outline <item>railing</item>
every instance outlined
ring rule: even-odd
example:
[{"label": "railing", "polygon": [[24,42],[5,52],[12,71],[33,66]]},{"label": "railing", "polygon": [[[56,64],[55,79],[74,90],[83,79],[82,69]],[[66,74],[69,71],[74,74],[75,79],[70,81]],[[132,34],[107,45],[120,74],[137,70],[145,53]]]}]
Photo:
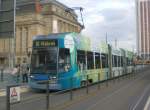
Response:
[{"label": "railing", "polygon": [[[57,79],[57,82],[61,81],[65,82],[64,81],[68,82],[67,89],[60,91],[53,91],[49,89],[52,83],[52,80],[38,81],[39,84],[45,84],[46,91],[42,91],[42,94],[41,92],[29,90],[29,93],[23,94],[25,93],[21,93],[21,99],[20,103],[15,104],[11,105],[10,109],[15,110],[19,110],[23,108],[21,107],[26,107],[26,110],[34,110],[32,109],[41,110],[54,110],[64,106],[68,106],[68,104],[74,102],[75,100],[79,100],[83,98],[87,97],[97,92],[101,89],[107,87],[109,87],[109,85],[113,86],[118,79],[118,82],[122,80],[122,81],[126,79],[130,80],[134,80],[131,78],[135,78],[136,73],[143,71],[142,69],[133,68],[132,73],[124,74],[121,75],[121,71],[119,69],[118,72],[120,76],[115,76],[117,77],[108,78],[109,74],[107,71],[107,79],[105,80],[101,80],[101,72],[97,73],[95,73],[92,75],[96,74],[98,78],[97,82],[92,83],[91,84],[89,79],[91,74],[85,75],[86,79],[84,83],[85,84],[82,84],[80,88],[79,88],[75,86],[76,82],[76,80],[82,78],[83,76],[68,78]],[[0,106],[1,110],[6,110],[6,107],[2,106],[2,108],[0,103]],[[114,72],[113,74],[115,74]],[[20,86],[22,86],[21,84]]]}]

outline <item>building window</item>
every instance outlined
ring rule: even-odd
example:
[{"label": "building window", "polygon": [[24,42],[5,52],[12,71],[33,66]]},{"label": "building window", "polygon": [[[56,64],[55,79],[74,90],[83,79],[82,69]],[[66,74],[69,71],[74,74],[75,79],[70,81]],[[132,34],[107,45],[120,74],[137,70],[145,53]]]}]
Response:
[{"label": "building window", "polygon": [[17,59],[17,64],[21,64],[21,58],[19,56]]},{"label": "building window", "polygon": [[23,57],[23,62],[21,63],[27,63],[27,58],[25,57]]}]

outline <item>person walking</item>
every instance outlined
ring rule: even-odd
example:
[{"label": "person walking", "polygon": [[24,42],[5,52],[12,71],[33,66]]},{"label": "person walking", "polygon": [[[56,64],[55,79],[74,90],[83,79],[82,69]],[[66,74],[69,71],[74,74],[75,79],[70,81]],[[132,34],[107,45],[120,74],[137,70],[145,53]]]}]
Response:
[{"label": "person walking", "polygon": [[24,62],[23,61],[22,68],[22,79],[23,83],[28,82],[28,76],[29,70],[27,64]]},{"label": "person walking", "polygon": [[20,72],[21,70],[20,63],[17,67],[18,72],[17,73],[17,82],[20,82]]},{"label": "person walking", "polygon": [[12,75],[12,82],[14,83],[18,83],[18,66],[15,66],[12,71],[11,73]]}]

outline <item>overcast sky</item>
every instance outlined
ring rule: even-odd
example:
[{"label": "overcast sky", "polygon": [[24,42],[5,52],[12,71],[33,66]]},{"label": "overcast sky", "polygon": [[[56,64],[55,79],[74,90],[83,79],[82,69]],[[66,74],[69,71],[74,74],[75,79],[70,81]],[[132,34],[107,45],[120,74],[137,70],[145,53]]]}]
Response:
[{"label": "overcast sky", "polygon": [[135,7],[134,0],[58,0],[61,2],[65,4],[70,7],[80,7],[80,6],[84,8],[83,13],[84,20],[85,24],[85,28],[82,32],[82,34],[83,34],[90,37],[93,41],[97,43],[101,41],[105,41],[105,38],[107,32],[107,34],[109,43],[114,46],[115,42],[115,39],[117,39],[118,43],[118,47],[125,48],[132,50],[134,46],[134,48],[136,48],[135,43],[136,45],[136,24],[135,11]]}]

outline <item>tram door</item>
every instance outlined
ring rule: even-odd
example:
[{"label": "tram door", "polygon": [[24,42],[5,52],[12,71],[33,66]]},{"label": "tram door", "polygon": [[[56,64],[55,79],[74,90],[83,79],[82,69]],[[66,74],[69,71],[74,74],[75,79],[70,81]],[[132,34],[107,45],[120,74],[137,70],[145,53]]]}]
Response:
[{"label": "tram door", "polygon": [[82,72],[81,73],[81,77],[82,76],[86,75],[86,67],[87,69],[86,62],[86,52],[81,50],[78,50],[77,53],[77,59],[78,71]]},{"label": "tram door", "polygon": [[124,50],[121,50],[123,54],[123,74],[127,74],[127,60],[126,62],[127,58],[126,60],[126,54]]}]

